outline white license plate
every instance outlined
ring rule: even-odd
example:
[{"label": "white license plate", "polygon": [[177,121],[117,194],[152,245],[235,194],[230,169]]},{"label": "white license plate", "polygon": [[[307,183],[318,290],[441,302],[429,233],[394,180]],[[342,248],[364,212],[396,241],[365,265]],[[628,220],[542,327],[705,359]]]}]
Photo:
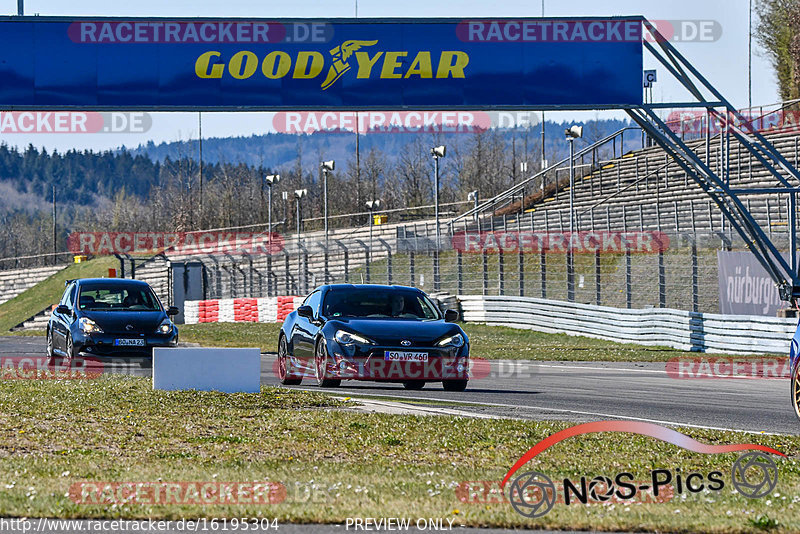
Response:
[{"label": "white license plate", "polygon": [[424,352],[416,352],[394,351],[385,351],[385,361],[407,361],[428,362],[428,353]]},{"label": "white license plate", "polygon": [[114,343],[115,346],[145,346],[145,340],[142,338],[135,338],[131,339],[125,338],[127,339],[116,339]]}]

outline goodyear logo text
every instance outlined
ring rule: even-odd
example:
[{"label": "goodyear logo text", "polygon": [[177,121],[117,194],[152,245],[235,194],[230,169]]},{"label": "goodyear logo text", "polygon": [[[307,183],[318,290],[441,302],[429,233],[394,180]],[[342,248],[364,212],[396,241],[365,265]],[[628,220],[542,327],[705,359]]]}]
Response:
[{"label": "goodyear logo text", "polygon": [[379,44],[377,40],[349,40],[330,50],[328,58],[318,51],[300,51],[292,54],[277,49],[260,56],[253,51],[241,50],[226,59],[220,51],[211,50],[200,55],[195,61],[195,74],[202,79],[216,79],[227,77],[241,80],[261,75],[269,79],[279,79],[287,77],[298,79],[321,79],[320,88],[325,91],[348,72],[353,71],[356,79],[406,79],[410,78],[429,79],[465,78],[465,71],[469,63],[469,56],[465,51],[449,50],[436,52],[420,51],[412,55],[407,51],[383,51],[372,48]]}]

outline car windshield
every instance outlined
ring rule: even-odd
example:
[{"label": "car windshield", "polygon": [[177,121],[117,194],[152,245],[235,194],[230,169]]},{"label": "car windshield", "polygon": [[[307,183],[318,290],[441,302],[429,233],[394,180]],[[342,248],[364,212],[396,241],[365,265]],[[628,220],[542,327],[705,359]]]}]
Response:
[{"label": "car windshield", "polygon": [[158,300],[149,287],[138,285],[125,286],[97,285],[88,285],[81,288],[78,304],[78,308],[83,311],[157,311],[161,309]]},{"label": "car windshield", "polygon": [[434,304],[423,294],[418,292],[405,290],[369,288],[371,289],[349,289],[331,290],[326,295],[323,307],[323,315],[330,318],[343,317],[385,318],[427,320],[435,320],[440,318],[440,313]]}]

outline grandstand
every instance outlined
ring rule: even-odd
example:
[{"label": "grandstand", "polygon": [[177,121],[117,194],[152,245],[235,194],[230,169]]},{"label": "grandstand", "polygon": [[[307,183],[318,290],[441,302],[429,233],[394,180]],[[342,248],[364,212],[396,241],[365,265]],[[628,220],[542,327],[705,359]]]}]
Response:
[{"label": "grandstand", "polygon": [[[731,239],[731,228],[709,196],[660,147],[652,146],[588,163],[577,162],[574,197],[575,231],[603,230],[618,231],[655,230],[679,232],[726,234]],[[522,183],[486,202],[477,210],[472,210],[450,222],[456,230],[465,228],[469,231],[503,228],[512,230],[533,228],[539,231],[566,231],[569,227],[569,179],[566,167],[558,165],[527,183]],[[687,145],[701,155],[720,176],[727,175],[730,186],[740,188],[773,188],[779,185],[776,179],[740,145],[734,144],[726,155],[717,135],[707,146],[704,140],[693,140]],[[769,237],[781,244],[787,244],[788,226],[787,197],[780,198],[775,194],[753,194],[745,196],[745,204]],[[797,165],[800,149],[800,136],[796,133],[780,133],[766,136],[787,159]],[[525,194],[524,203],[519,199],[526,187],[536,193]],[[604,148],[601,143],[589,152],[596,154]]]}]

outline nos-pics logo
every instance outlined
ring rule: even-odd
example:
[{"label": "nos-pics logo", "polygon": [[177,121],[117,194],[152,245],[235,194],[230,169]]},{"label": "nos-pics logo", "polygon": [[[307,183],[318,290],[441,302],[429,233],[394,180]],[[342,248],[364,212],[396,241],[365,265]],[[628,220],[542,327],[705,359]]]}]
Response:
[{"label": "nos-pics logo", "polygon": [[[709,445],[697,441],[679,432],[652,423],[619,421],[601,421],[574,426],[552,435],[538,443],[523,455],[508,472],[502,482],[504,488],[508,483],[508,499],[515,511],[524,517],[535,518],[546,515],[558,501],[566,505],[615,500],[632,500],[643,492],[651,492],[656,498],[667,490],[673,494],[697,493],[704,491],[721,491],[729,481],[739,494],[752,499],[764,497],[776,487],[779,469],[769,454],[785,456],[781,451],[757,444]],[[729,476],[720,471],[700,472],[683,472],[679,469],[652,469],[648,478],[635,480],[633,473],[619,472],[611,476],[603,475],[573,479],[565,478],[558,484],[543,473],[533,470],[514,476],[526,463],[551,446],[570,437],[598,432],[623,432],[643,435],[671,443],[693,452],[708,454],[717,454],[745,451],[734,463]]]}]

